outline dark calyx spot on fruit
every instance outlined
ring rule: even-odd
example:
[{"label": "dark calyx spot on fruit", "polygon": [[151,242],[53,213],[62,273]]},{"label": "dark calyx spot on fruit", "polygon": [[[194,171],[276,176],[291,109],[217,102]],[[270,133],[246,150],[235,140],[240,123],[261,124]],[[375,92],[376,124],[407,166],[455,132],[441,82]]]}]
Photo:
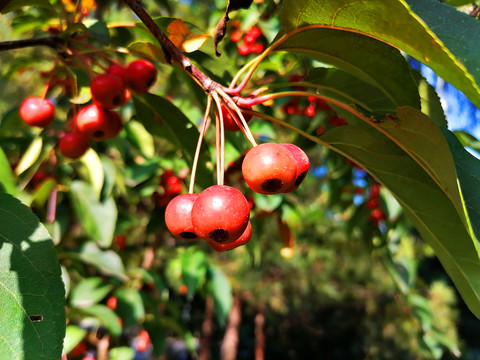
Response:
[{"label": "dark calyx spot on fruit", "polygon": [[194,232],[190,232],[184,231],[186,232],[182,232],[178,235],[184,239],[191,240],[197,238],[197,236]]},{"label": "dark calyx spot on fruit", "polygon": [[122,97],[117,95],[118,96],[116,96],[112,99],[112,103],[114,106],[118,106],[123,104],[123,100]]},{"label": "dark calyx spot on fruit", "polygon": [[149,79],[147,83],[147,87],[150,88],[154,83],[156,78],[154,77],[153,77]]},{"label": "dark calyx spot on fruit", "polygon": [[102,138],[104,136],[104,132],[100,130],[98,130],[94,132],[92,136],[94,138]]},{"label": "dark calyx spot on fruit", "polygon": [[295,185],[295,187],[299,186],[305,178],[307,174],[307,172],[305,171],[301,173],[297,178],[294,185]]},{"label": "dark calyx spot on fruit", "polygon": [[208,235],[211,240],[212,240],[219,243],[223,243],[229,239],[229,232],[224,229],[217,229],[212,231]]},{"label": "dark calyx spot on fruit", "polygon": [[278,191],[282,188],[283,184],[284,184],[282,180],[277,178],[272,178],[274,179],[269,179],[264,181],[261,185],[262,190],[269,193],[273,193]]}]

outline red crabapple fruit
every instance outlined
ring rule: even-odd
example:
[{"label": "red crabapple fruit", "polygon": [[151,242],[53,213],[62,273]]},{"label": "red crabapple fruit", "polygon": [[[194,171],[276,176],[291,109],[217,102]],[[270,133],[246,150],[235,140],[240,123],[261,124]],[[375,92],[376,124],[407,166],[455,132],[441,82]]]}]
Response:
[{"label": "red crabapple fruit", "polygon": [[251,224],[249,221],[247,227],[244,232],[239,238],[232,242],[228,244],[222,244],[217,242],[211,241],[207,241],[208,245],[214,250],[218,252],[221,252],[228,251],[245,244],[249,242],[251,238],[252,233]]},{"label": "red crabapple fruit", "polygon": [[60,152],[65,156],[72,159],[76,159],[84,155],[90,147],[89,139],[86,135],[80,132],[67,132],[60,138],[59,145]]},{"label": "red crabapple fruit", "polygon": [[308,172],[310,164],[309,159],[305,152],[299,147],[293,144],[287,143],[278,144],[286,148],[294,158],[296,162],[297,169],[296,174],[294,185],[288,192],[297,189],[299,185],[303,182]]},{"label": "red crabapple fruit", "polygon": [[53,105],[50,100],[37,97],[29,97],[20,104],[19,113],[22,120],[30,126],[45,128],[53,122],[55,109]]},{"label": "red crabapple fruit", "polygon": [[110,73],[106,73],[97,76],[92,79],[90,86],[93,101],[97,105],[107,109],[112,109],[122,105],[125,103],[125,85],[123,80],[118,76]]},{"label": "red crabapple fruit", "polygon": [[199,194],[183,194],[175,197],[169,202],[165,210],[165,222],[167,227],[174,237],[184,240],[196,240],[198,237],[194,230],[192,223],[192,208]]},{"label": "red crabapple fruit", "polygon": [[157,75],[157,71],[154,65],[149,61],[143,59],[139,59],[132,62],[127,66],[126,71],[125,79],[128,87],[136,93],[141,94],[147,93],[148,89],[155,83]]},{"label": "red crabapple fruit", "polygon": [[118,114],[110,110],[98,106],[94,104],[84,107],[79,111],[74,119],[73,128],[80,132],[81,132],[91,139],[99,141],[111,138],[117,135],[123,126]]},{"label": "red crabapple fruit", "polygon": [[274,194],[288,192],[295,185],[297,169],[296,161],[292,154],[284,146],[274,143],[263,143],[249,150],[245,156],[242,166],[242,172],[247,185],[254,191],[261,194]]},{"label": "red crabapple fruit", "polygon": [[223,185],[215,185],[209,187],[200,193],[193,206],[192,211],[192,223],[196,234],[203,239],[223,244],[231,243],[240,237],[243,233],[248,225],[250,208],[248,202],[243,194],[235,188]]}]

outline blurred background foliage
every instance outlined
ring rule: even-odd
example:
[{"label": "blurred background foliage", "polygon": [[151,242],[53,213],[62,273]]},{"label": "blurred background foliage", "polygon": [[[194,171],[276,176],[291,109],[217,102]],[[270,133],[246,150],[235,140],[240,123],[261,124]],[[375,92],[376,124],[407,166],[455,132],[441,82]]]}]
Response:
[{"label": "blurred background foliage", "polygon": [[[107,339],[110,359],[192,359],[204,356],[200,346],[207,336],[212,359],[220,359],[228,328],[232,327],[231,309],[241,310],[236,359],[253,359],[264,338],[265,359],[480,359],[480,350],[475,334],[480,333],[479,321],[468,311],[430,248],[416,232],[391,194],[359,167],[337,155],[264,120],[252,121],[252,132],[260,141],[295,142],[309,154],[312,168],[303,185],[294,193],[267,197],[253,193],[242,184],[236,162],[248,147],[240,134],[228,134],[226,153],[228,182],[241,188],[254,205],[252,213],[253,239],[246,245],[226,253],[216,253],[204,243],[181,242],[170,237],[163,220],[166,191],[160,176],[171,170],[185,193],[189,163],[174,141],[156,128],[151,129],[139,115],[140,101],[136,98],[119,110],[126,127],[117,138],[94,144],[89,157],[73,162],[55,153],[56,132],[63,130],[69,117],[69,97],[59,85],[48,94],[56,103],[57,114],[53,132],[42,134],[43,148],[35,153],[30,146],[39,133],[25,126],[18,117],[18,108],[24,97],[41,94],[46,73],[54,66],[54,51],[42,46],[0,53],[0,146],[14,170],[30,148],[30,167],[16,176],[19,190],[17,196],[31,206],[42,222],[46,222],[50,190],[58,186],[56,219],[46,225],[56,245],[67,290],[67,333],[65,348],[69,360],[97,356],[103,340]],[[158,62],[159,78],[151,92],[175,105],[194,126],[201,120],[206,97],[180,69]],[[226,1],[193,1],[144,0],[151,17],[174,17],[195,25],[197,33],[210,33],[223,14]],[[90,5],[88,19],[110,25],[106,45],[93,38],[93,45],[117,50],[147,36],[141,27],[122,26],[135,20],[130,10],[119,1],[104,1]],[[58,27],[58,20],[44,7],[32,7],[0,16],[0,38],[6,40],[45,36]],[[222,58],[215,58],[211,40],[189,55],[208,74],[226,85],[233,77],[233,72],[254,57],[239,54],[239,43],[231,41],[232,26],[220,47]],[[452,110],[454,96],[460,109],[470,108],[469,112],[446,110],[450,128],[465,131],[466,145],[478,150],[478,110],[448,85],[414,62]],[[289,122],[311,134],[333,126],[331,109],[323,108],[307,116],[308,100],[291,103],[279,101],[260,110]],[[244,32],[258,24],[262,30],[262,44],[267,45],[280,29],[278,17],[279,1],[255,1],[249,9],[233,12],[231,23]],[[290,76],[303,77],[309,69],[322,64],[287,54],[276,54],[265,61],[249,87],[253,90],[265,81],[286,82]],[[204,152],[206,173],[199,180],[198,189],[213,183],[212,161],[208,157],[214,154],[212,134],[207,134],[208,147]],[[88,74],[77,69],[73,72],[80,89],[88,85]],[[125,63],[135,56],[112,50],[112,56]],[[72,2],[64,0],[51,2],[67,11]],[[143,330],[148,332],[146,346]],[[209,320],[213,328],[205,330]],[[372,209],[382,210],[373,216]]]}]

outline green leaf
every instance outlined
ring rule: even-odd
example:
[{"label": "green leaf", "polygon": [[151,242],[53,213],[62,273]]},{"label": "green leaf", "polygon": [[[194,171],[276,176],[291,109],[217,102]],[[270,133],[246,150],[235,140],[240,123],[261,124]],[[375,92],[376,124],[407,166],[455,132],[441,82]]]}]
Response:
[{"label": "green leaf", "polygon": [[110,36],[109,31],[105,22],[103,21],[97,21],[90,25],[89,24],[88,29],[91,34],[98,40],[102,43],[106,45],[109,44],[110,40]]},{"label": "green leaf", "polygon": [[378,111],[383,112],[395,111],[397,107],[378,87],[365,82],[350,74],[334,68],[316,68],[309,71],[304,81],[319,85],[319,93],[347,104],[355,104],[360,106],[370,112],[374,112]]},{"label": "green leaf", "polygon": [[32,204],[34,204],[38,206],[43,206],[50,196],[51,192],[55,187],[57,183],[55,179],[49,179],[47,180],[42,182],[40,186],[36,189],[35,190],[31,200],[32,200]]},{"label": "green leaf", "polygon": [[89,242],[84,244],[79,251],[78,255],[71,255],[72,257],[76,257],[84,262],[93,266],[104,275],[116,277],[122,281],[126,281],[127,278],[122,260],[117,253],[111,250],[102,251],[94,242]]},{"label": "green leaf", "polygon": [[468,307],[478,318],[480,315],[480,280],[477,275],[480,271],[480,261],[477,250],[476,241],[465,226],[463,219],[447,195],[417,163],[391,141],[372,134],[366,128],[350,125],[335,128],[322,135],[321,139],[324,144],[354,161],[364,168],[381,183],[389,189],[402,206],[407,215],[422,236],[430,245],[454,283]]},{"label": "green leaf", "polygon": [[11,169],[10,165],[6,156],[2,149],[0,147],[0,192],[2,191],[14,195],[17,193],[16,185],[14,175]]},{"label": "green leaf", "polygon": [[143,301],[141,296],[138,290],[131,288],[119,288],[114,294],[117,299],[117,305],[116,312],[122,319],[125,327],[133,327],[140,323],[144,321],[145,311]]},{"label": "green leaf", "polygon": [[97,304],[83,309],[82,308],[81,312],[88,315],[92,316],[98,320],[100,324],[104,326],[115,336],[120,336],[122,331],[122,327],[120,323],[119,318],[111,309],[104,305],[100,304]]},{"label": "green leaf", "polygon": [[122,347],[118,347],[112,348],[109,352],[109,357],[107,357],[111,360],[133,360],[135,356],[135,351],[136,350],[131,347],[123,346]]},{"label": "green leaf", "polygon": [[105,298],[108,293],[113,289],[113,285],[108,284],[104,283],[103,279],[98,277],[93,277],[84,279],[73,288],[70,294],[70,305],[74,307],[82,308],[91,306],[98,303]]},{"label": "green leaf", "polygon": [[300,29],[282,36],[271,46],[276,50],[295,52],[335,66],[380,89],[385,96],[396,106],[408,105],[420,109],[420,101],[417,88],[414,81],[409,67],[404,58],[399,51],[379,41],[361,34],[322,27],[323,28],[308,28]]},{"label": "green leaf", "polygon": [[458,6],[462,6],[472,4],[472,0],[447,0],[446,3],[446,4],[458,7]]},{"label": "green leaf", "polygon": [[449,132],[448,130],[444,130],[445,136],[450,146],[455,164],[462,194],[468,216],[474,233],[477,239],[480,239],[480,164],[479,160],[465,150],[453,133]]},{"label": "green leaf", "polygon": [[91,100],[92,98],[91,91],[89,86],[80,86],[79,92],[78,92],[77,96],[74,97],[69,99],[70,102],[74,104],[79,104],[77,105],[85,104]]},{"label": "green leaf", "polygon": [[206,279],[207,266],[205,253],[192,246],[188,248],[185,252],[181,254],[182,274],[183,283],[187,286],[188,292],[187,291],[188,296],[192,297]]},{"label": "green leaf", "polygon": [[102,194],[101,198],[103,199],[108,198],[112,196],[113,189],[115,185],[115,181],[117,176],[117,169],[115,165],[111,159],[106,156],[102,155],[100,156],[104,173],[104,182],[102,190]]},{"label": "green leaf", "polygon": [[15,173],[17,176],[21,174],[27,170],[34,165],[39,158],[42,152],[43,144],[43,139],[38,135],[32,142],[28,148],[23,154],[16,168],[15,169]]},{"label": "green leaf", "polygon": [[14,360],[32,359],[57,360],[61,357],[63,340],[65,333],[65,291],[61,276],[60,266],[49,234],[30,209],[8,194],[0,192],[0,299],[0,311],[2,315],[0,319],[0,353],[2,357]]},{"label": "green leaf", "polygon": [[153,138],[151,135],[140,122],[133,120],[126,123],[125,128],[128,137],[135,147],[139,149],[140,151],[145,157],[150,158],[154,156],[155,150]]},{"label": "green leaf", "polygon": [[[471,46],[471,40],[480,37],[480,25],[476,19],[436,0],[372,0],[368,1],[346,0],[334,0],[326,2],[319,0],[284,0],[281,16],[284,31],[289,32],[304,26],[315,25],[323,27],[340,29],[346,32],[362,33],[396,47],[431,67],[438,75],[466,94],[476,105],[480,107],[480,48]],[[350,51],[345,46],[344,51]]]},{"label": "green leaf", "polygon": [[58,37],[65,40],[70,38],[75,35],[80,35],[88,32],[88,30],[86,26],[82,23],[77,22],[70,25],[62,32],[58,35]]},{"label": "green leaf", "polygon": [[113,239],[117,216],[117,207],[112,197],[99,202],[96,191],[88,184],[82,181],[76,180],[71,183],[69,192],[72,204],[76,214],[82,226],[91,238],[97,242],[99,246],[106,248],[110,246]]},{"label": "green leaf", "polygon": [[215,313],[219,322],[221,326],[225,325],[229,313],[232,305],[233,301],[232,289],[229,281],[225,274],[217,267],[211,264],[208,264],[207,269],[207,290],[212,296],[214,300],[214,305]]},{"label": "green leaf", "polygon": [[165,353],[166,343],[166,337],[167,337],[163,320],[162,318],[154,317],[148,317],[144,324],[145,329],[148,331],[153,347],[153,351],[156,356],[160,356]]},{"label": "green leaf", "polygon": [[134,42],[127,47],[130,52],[131,53],[137,56],[141,56],[151,60],[156,61],[164,62],[165,60],[164,54],[162,49],[158,46],[148,42]]},{"label": "green leaf", "polygon": [[86,330],[74,325],[68,325],[66,328],[66,333],[64,341],[64,345],[63,352],[67,354],[75,348],[83,339],[87,333],[87,331]]},{"label": "green leaf", "polygon": [[0,13],[4,14],[21,9],[24,7],[29,6],[36,6],[46,8],[50,10],[54,13],[56,12],[54,7],[50,4],[49,0],[13,0],[15,1],[10,1],[7,5]]},{"label": "green leaf", "polygon": [[401,107],[397,112],[398,122],[393,120],[384,120],[378,125],[394,138],[397,143],[406,152],[423,168],[449,197],[466,225],[462,201],[458,188],[453,158],[448,144],[440,129],[430,118],[419,111],[408,107]]},{"label": "green leaf", "polygon": [[[135,106],[137,113],[136,117],[138,121],[142,122],[146,129],[152,134],[166,139],[175,145],[175,147],[181,150],[187,164],[193,164],[194,155],[199,134],[198,130],[178,108],[166,99],[152,94],[145,94],[147,95],[133,97]],[[210,186],[212,181],[213,173],[207,166],[209,162],[210,157],[204,145],[200,154],[197,171],[197,182],[204,187]]]},{"label": "green leaf", "polygon": [[85,154],[80,158],[80,161],[85,168],[87,172],[87,176],[89,181],[95,192],[98,200],[100,197],[104,183],[105,174],[104,173],[104,169],[100,158],[96,151],[91,148],[89,148]]}]

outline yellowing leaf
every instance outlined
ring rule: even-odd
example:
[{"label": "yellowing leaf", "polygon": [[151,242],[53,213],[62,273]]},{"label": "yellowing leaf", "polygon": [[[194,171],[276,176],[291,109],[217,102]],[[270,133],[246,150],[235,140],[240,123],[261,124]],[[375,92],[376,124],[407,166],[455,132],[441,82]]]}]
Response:
[{"label": "yellowing leaf", "polygon": [[168,25],[167,30],[170,39],[175,46],[181,49],[185,52],[189,53],[198,50],[205,42],[209,38],[209,34],[193,34],[181,19],[175,19]]},{"label": "yellowing leaf", "polygon": [[185,40],[182,45],[182,50],[188,53],[198,50],[208,39],[210,35],[207,34],[201,35],[190,34]]},{"label": "yellowing leaf", "polygon": [[180,35],[184,36],[189,34],[190,30],[189,29],[181,19],[175,19],[169,24],[167,28],[167,32],[172,35]]}]

